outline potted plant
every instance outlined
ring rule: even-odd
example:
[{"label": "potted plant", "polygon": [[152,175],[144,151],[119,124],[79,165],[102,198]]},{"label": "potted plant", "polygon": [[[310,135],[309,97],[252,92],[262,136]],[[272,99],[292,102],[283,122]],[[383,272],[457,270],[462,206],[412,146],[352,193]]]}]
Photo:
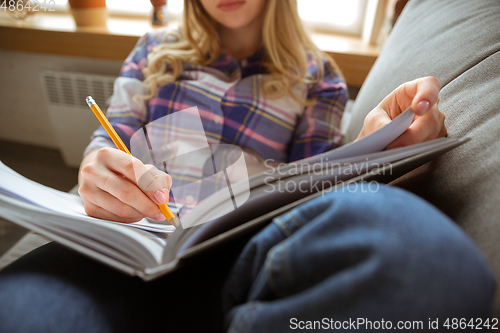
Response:
[{"label": "potted plant", "polygon": [[107,13],[106,6],[106,0],[69,0],[69,3],[73,17],[77,26],[106,26]]}]

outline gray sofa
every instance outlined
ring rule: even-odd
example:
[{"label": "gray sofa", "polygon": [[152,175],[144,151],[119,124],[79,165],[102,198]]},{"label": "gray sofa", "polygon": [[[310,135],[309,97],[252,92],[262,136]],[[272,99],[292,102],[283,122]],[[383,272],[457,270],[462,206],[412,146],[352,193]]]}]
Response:
[{"label": "gray sofa", "polygon": [[[361,128],[365,115],[389,93],[402,83],[423,76],[436,76],[442,84],[439,108],[445,114],[449,138],[472,138],[468,143],[419,168],[392,183],[407,189],[426,199],[446,213],[474,240],[494,270],[498,280],[500,276],[500,0],[411,0],[399,18],[379,57],[370,72],[350,110],[352,115],[343,141],[349,142],[355,139]],[[494,316],[500,318],[500,293],[497,291],[494,304]]]}]

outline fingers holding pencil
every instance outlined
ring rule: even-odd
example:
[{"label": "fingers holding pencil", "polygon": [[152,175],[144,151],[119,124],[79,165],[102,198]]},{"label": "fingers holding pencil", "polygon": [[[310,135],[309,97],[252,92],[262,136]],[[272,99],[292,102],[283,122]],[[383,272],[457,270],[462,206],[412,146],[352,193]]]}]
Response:
[{"label": "fingers holding pencil", "polygon": [[[95,160],[87,164],[82,163],[81,173],[82,185],[81,194],[85,203],[85,198],[95,206],[109,211],[118,216],[129,214],[128,218],[136,215],[134,210],[157,220],[162,220],[166,218],[176,225],[175,217],[166,204],[169,198],[169,191],[173,180],[169,176],[150,165],[146,166],[139,160],[131,155],[129,151],[91,96],[88,96],[85,100],[118,149],[103,148],[96,153]],[[101,205],[90,198],[95,198],[99,193],[101,197]],[[104,195],[95,190],[95,186],[111,196]],[[128,183],[122,181],[115,175],[121,175]],[[124,205],[117,204],[115,198],[119,200]],[[100,212],[99,208],[92,211]],[[121,212],[118,215],[115,211]]]},{"label": "fingers holding pencil", "polygon": [[[162,205],[168,201],[171,180],[170,176],[162,172],[161,176],[160,171],[151,165],[146,166],[138,159],[130,155],[120,153],[112,148],[104,148],[98,151],[96,158],[98,163],[114,173],[121,175],[127,180],[134,185],[152,201],[158,205]],[[118,192],[116,196],[121,196]],[[118,191],[121,189],[112,189]],[[105,187],[105,182],[102,187]],[[125,187],[122,191],[126,189]]]},{"label": "fingers holding pencil", "polygon": [[112,148],[102,148],[96,154],[93,161],[81,168],[81,180],[80,194],[83,199],[117,216],[122,220],[130,218],[138,220],[144,217],[148,217],[158,220],[166,219],[158,206],[168,201],[170,177],[163,173],[163,178],[157,169],[153,168],[149,169],[134,157]]}]

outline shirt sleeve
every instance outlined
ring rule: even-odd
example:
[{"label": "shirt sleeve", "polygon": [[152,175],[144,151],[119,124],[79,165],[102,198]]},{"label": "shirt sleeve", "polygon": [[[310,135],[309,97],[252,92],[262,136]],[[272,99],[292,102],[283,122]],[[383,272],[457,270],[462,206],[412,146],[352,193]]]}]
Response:
[{"label": "shirt sleeve", "polygon": [[[153,47],[161,42],[163,37],[164,32],[156,32],[154,33],[149,33],[140,38],[133,50],[123,63],[119,76],[114,83],[113,94],[110,100],[110,104],[107,110],[106,115],[109,121],[126,146],[130,149],[130,137],[146,123],[147,123],[148,117],[147,105],[146,101],[140,99],[134,100],[134,95],[144,95],[146,91],[143,84],[144,76],[142,71],[147,65],[147,57]],[[84,156],[94,150],[106,147],[115,147],[109,136],[101,125],[91,136],[91,141],[85,150]]]},{"label": "shirt sleeve", "polygon": [[[311,106],[306,107],[303,116],[298,120],[293,141],[291,145],[289,157],[289,162],[291,162],[313,156],[335,148],[340,145],[341,139],[340,124],[345,105],[348,99],[348,93],[346,84],[341,76],[331,64],[325,58],[324,62],[325,72],[323,79],[315,84],[310,90],[307,98],[315,100],[315,104]],[[313,73],[317,72],[317,67],[314,63],[309,66],[309,73]]]}]

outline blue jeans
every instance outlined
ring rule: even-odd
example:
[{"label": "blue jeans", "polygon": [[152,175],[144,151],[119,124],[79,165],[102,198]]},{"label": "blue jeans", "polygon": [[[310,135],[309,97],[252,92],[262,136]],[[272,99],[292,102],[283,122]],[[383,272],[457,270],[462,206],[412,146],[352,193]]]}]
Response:
[{"label": "blue jeans", "polygon": [[[390,321],[393,329],[398,325],[410,325],[404,321],[422,321],[424,331],[429,330],[429,322],[439,318],[439,329],[445,330],[442,325],[447,318],[484,318],[489,315],[495,284],[493,273],[472,241],[445,215],[423,200],[408,192],[390,186],[370,187],[353,184],[304,204],[277,218],[248,243],[239,257],[227,281],[224,291],[224,305],[226,313],[226,326],[230,332],[278,332],[310,326],[327,329],[342,327],[367,331],[374,330],[381,320]],[[359,322],[361,326],[353,326],[352,321]]]},{"label": "blue jeans", "polygon": [[353,185],[311,201],[277,218],[248,242],[241,253],[235,249],[206,259],[203,263],[189,266],[155,281],[146,283],[124,275],[52,243],[29,254],[0,273],[0,332],[119,332],[182,331],[279,332],[296,330],[300,328],[348,328],[366,331],[400,324],[423,325],[412,327],[414,331],[429,331],[429,323],[438,319],[439,332],[446,318],[486,318],[489,314],[495,284],[492,272],[471,240],[451,221],[439,211],[418,197],[397,188],[382,186],[374,193],[365,186]]}]

